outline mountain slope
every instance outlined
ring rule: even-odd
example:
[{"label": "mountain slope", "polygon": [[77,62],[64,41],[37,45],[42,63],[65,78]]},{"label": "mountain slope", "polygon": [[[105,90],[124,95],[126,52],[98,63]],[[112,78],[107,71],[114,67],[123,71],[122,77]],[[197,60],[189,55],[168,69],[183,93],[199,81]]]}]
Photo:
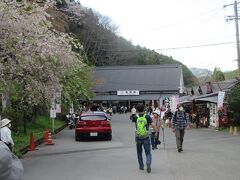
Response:
[{"label": "mountain slope", "polygon": [[192,68],[189,68],[192,73],[198,78],[202,77],[211,76],[212,75],[212,71],[211,71],[207,69],[198,68],[194,67],[190,67]]}]

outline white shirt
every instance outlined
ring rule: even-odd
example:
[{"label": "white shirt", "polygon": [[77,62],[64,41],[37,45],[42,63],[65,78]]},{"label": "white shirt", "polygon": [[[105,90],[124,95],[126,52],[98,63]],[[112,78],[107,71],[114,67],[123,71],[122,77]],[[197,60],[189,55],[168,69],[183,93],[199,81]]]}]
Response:
[{"label": "white shirt", "polygon": [[131,112],[132,114],[136,114],[136,109],[134,108],[132,108]]},{"label": "white shirt", "polygon": [[8,127],[4,126],[6,127],[1,128],[1,134],[0,132],[1,136],[1,140],[6,143],[9,144],[9,143],[13,145],[14,145],[14,143],[11,136],[11,131]]}]

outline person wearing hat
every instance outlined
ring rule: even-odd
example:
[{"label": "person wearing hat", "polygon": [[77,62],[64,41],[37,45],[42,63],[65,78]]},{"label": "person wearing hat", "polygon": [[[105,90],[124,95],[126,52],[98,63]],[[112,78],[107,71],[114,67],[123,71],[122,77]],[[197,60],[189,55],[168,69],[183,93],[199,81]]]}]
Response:
[{"label": "person wearing hat", "polygon": [[12,151],[14,144],[13,140],[12,139],[10,127],[11,127],[11,120],[10,120],[6,118],[4,118],[5,119],[2,119],[1,124],[1,128],[0,132],[1,131],[0,135],[1,133],[0,139],[1,137],[1,141],[2,141],[8,146],[11,151]]},{"label": "person wearing hat", "polygon": [[151,140],[152,150],[157,149],[157,145],[161,143],[159,140],[159,131],[160,115],[160,110],[157,109],[152,112],[153,118],[152,116],[151,132]]},{"label": "person wearing hat", "polygon": [[21,180],[23,175],[23,167],[21,161],[14,155],[11,152],[4,142],[0,141],[0,180]]}]

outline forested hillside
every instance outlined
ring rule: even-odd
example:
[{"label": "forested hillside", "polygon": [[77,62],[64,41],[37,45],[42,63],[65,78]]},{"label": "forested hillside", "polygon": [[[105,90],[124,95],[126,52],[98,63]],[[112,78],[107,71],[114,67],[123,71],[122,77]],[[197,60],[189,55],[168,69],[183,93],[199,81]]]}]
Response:
[{"label": "forested hillside", "polygon": [[198,68],[194,67],[190,68],[189,68],[193,74],[194,75],[198,78],[202,77],[211,76],[213,72],[207,69]]},{"label": "forested hillside", "polygon": [[225,79],[228,80],[229,79],[233,79],[237,77],[238,73],[238,71],[236,70],[232,71],[230,71],[224,72]]},{"label": "forested hillside", "polygon": [[[74,34],[77,39],[81,42],[83,46],[88,59],[87,63],[91,65],[99,66],[130,65],[158,64],[181,64],[183,67],[183,73],[185,84],[188,85],[194,84],[197,80],[189,69],[184,65],[180,62],[175,60],[171,57],[166,56],[158,53],[149,49],[138,46],[134,46],[131,42],[125,39],[117,34],[117,28],[111,20],[111,19],[96,12],[91,9],[84,7],[82,7],[80,3],[70,3],[65,0],[61,3],[58,3],[58,9],[64,13],[69,16],[69,31]],[[78,8],[79,16],[76,12]]]}]

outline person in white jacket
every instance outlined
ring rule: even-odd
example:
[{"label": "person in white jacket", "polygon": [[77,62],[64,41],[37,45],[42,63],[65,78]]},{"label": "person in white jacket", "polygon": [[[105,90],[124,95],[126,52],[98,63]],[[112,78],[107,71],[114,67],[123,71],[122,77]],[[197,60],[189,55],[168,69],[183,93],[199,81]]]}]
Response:
[{"label": "person in white jacket", "polygon": [[1,122],[1,131],[0,135],[1,134],[0,138],[2,142],[3,142],[8,146],[11,151],[12,151],[14,144],[11,134],[11,129],[10,131],[11,124],[11,120],[10,120],[6,118],[4,118]]}]

